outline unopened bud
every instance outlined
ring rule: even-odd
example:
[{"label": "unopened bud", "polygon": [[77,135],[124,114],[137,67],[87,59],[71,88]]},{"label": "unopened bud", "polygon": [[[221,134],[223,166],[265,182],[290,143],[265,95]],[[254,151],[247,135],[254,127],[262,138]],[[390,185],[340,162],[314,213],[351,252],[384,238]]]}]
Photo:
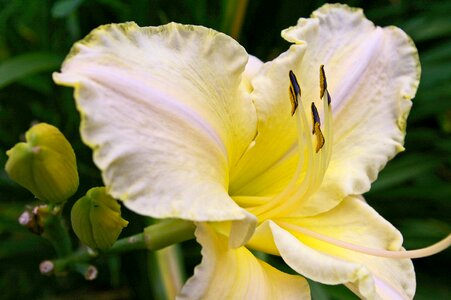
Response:
[{"label": "unopened bud", "polygon": [[44,123],[40,123],[29,129],[26,133],[26,142],[22,142],[17,144],[11,149],[7,151],[8,159],[5,168],[10,178],[11,178],[34,194],[36,198],[53,204],[63,202],[73,195],[77,189],[79,182],[75,155],[71,146],[62,133],[54,126]]},{"label": "unopened bud", "polygon": [[55,267],[54,263],[48,260],[47,260],[40,263],[39,267],[41,274],[46,275],[48,275],[52,274],[55,268]]},{"label": "unopened bud", "polygon": [[43,234],[45,225],[44,224],[45,220],[49,213],[48,205],[40,205],[33,207],[26,207],[25,211],[20,215],[18,220],[21,225],[27,228],[33,233],[39,235]]},{"label": "unopened bud", "polygon": [[87,269],[84,275],[85,279],[89,281],[95,280],[96,279],[98,275],[98,271],[96,267],[92,265],[90,265]]},{"label": "unopened bud", "polygon": [[71,212],[71,218],[73,230],[82,242],[91,248],[105,250],[111,247],[117,239],[123,228],[127,226],[128,222],[121,217],[120,210],[120,206],[116,200],[107,194],[104,187],[96,187],[89,190],[84,197],[80,198],[74,205]]}]

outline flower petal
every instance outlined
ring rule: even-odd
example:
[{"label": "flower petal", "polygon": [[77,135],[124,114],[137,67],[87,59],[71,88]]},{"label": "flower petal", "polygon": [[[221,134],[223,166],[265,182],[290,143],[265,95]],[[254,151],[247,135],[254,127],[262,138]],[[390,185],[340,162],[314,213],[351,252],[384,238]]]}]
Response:
[{"label": "flower petal", "polygon": [[75,88],[75,97],[82,117],[81,132],[83,140],[94,150],[94,161],[102,171],[104,181],[112,196],[124,201],[126,206],[137,213],[160,218],[175,217],[199,221],[245,220],[248,225],[255,219],[234,203],[227,193],[230,165],[234,165],[256,135],[256,114],[248,92],[242,79],[248,57],[244,49],[230,37],[200,26],[186,26],[173,23],[164,26],[140,28],[134,23],[101,26],[75,45],[64,63],[60,74],[53,74],[57,83]]},{"label": "flower petal", "polygon": [[361,194],[369,190],[371,182],[375,180],[379,171],[385,166],[386,162],[403,149],[406,119],[419,83],[420,68],[417,50],[408,36],[398,28],[393,27],[379,28],[366,19],[361,10],[338,4],[327,4],[313,13],[312,18],[299,20],[297,25],[283,31],[282,36],[287,40],[296,44],[307,46],[300,68],[300,84],[303,91],[304,99],[319,100],[319,84],[318,67],[324,63],[327,77],[328,89],[332,97],[333,119],[333,154],[320,190],[299,208],[298,215],[306,215],[328,210],[348,195]]},{"label": "flower petal", "polygon": [[184,286],[178,299],[283,299],[310,299],[310,293],[307,281],[300,276],[286,274],[274,268],[268,264],[258,259],[248,250],[244,247],[236,249],[229,249],[227,239],[223,236],[215,232],[213,228],[205,224],[198,224],[196,235],[198,241],[202,246],[202,252],[203,258],[201,264],[196,267],[193,277],[190,278]]},{"label": "flower petal", "polygon": [[311,248],[304,244],[293,235],[280,227],[271,221],[269,221],[274,239],[280,253],[285,262],[292,268],[299,273],[308,278],[326,284],[341,284],[349,282],[356,283],[358,290],[361,295],[368,296],[374,295],[374,283],[368,270],[361,265],[349,262],[333,257]]},{"label": "flower petal", "polygon": [[246,65],[243,76],[243,81],[249,93],[253,91],[253,87],[251,83],[252,80],[256,75],[264,63],[256,57],[252,55],[249,55],[249,59]]},{"label": "flower petal", "polygon": [[[415,275],[411,259],[392,259],[373,256],[345,249],[317,239],[293,228],[297,226],[334,239],[370,248],[396,251],[401,250],[402,237],[399,232],[358,197],[349,197],[344,200],[336,207],[330,211],[314,217],[302,218],[281,219],[274,221],[285,229],[273,224],[271,228],[276,245],[281,255],[288,264],[302,275],[317,281],[329,284],[344,283],[355,292],[365,298],[372,298],[373,293],[383,299],[412,299],[415,292]],[[292,226],[283,226],[288,223]]]}]

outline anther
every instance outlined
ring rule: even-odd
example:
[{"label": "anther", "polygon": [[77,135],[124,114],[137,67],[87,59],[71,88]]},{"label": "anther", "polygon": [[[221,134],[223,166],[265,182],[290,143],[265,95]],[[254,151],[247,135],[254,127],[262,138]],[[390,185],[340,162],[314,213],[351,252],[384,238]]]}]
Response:
[{"label": "anther", "polygon": [[320,68],[320,99],[322,99],[326,90],[327,90],[327,83],[324,69],[324,65],[321,65]]},{"label": "anther", "polygon": [[291,85],[293,86],[295,93],[296,94],[301,94],[301,90],[296,77],[293,71],[291,70],[290,69],[289,74]]},{"label": "anther", "polygon": [[290,94],[291,110],[291,116],[293,116],[296,111],[296,110],[298,106],[298,102],[297,95],[295,93],[292,85],[291,84],[289,90]]},{"label": "anther", "polygon": [[315,152],[318,153],[320,149],[324,146],[325,140],[320,128],[321,124],[320,118],[318,112],[318,111],[314,103],[312,102],[311,108],[312,112],[313,125],[312,134],[314,134],[315,135],[317,140]]},{"label": "anther", "polygon": [[[311,106],[312,114],[312,118],[313,124],[319,123],[317,124],[321,125],[320,117],[319,116],[318,111],[313,101]],[[312,134],[314,134],[314,130],[313,129]]]},{"label": "anther", "polygon": [[301,94],[301,90],[296,78],[295,74],[290,69],[289,73],[290,83],[289,91],[291,106],[291,115],[293,116],[298,106],[298,98]]}]

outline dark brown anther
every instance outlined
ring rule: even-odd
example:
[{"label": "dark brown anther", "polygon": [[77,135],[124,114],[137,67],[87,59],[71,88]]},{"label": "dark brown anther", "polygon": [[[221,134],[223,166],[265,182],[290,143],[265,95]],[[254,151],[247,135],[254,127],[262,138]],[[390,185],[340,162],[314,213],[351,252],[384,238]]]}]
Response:
[{"label": "dark brown anther", "polygon": [[296,78],[294,72],[290,70],[289,73],[290,83],[289,91],[291,106],[291,115],[293,116],[295,113],[298,106],[298,96],[300,99],[301,94],[301,90]]},{"label": "dark brown anther", "polygon": [[325,140],[320,127],[321,123],[318,111],[314,103],[312,102],[311,108],[312,112],[312,117],[313,123],[312,134],[316,135],[317,140],[315,152],[318,153],[320,149],[324,146]]},{"label": "dark brown anther", "polygon": [[325,73],[324,69],[324,65],[321,65],[320,68],[320,99],[322,99],[326,90],[327,90],[327,82]]}]

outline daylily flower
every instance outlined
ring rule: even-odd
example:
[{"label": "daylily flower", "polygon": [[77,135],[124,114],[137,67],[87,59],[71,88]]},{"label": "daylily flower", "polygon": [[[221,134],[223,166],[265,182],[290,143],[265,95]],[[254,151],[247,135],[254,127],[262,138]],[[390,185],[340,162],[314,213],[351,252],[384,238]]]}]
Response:
[{"label": "daylily flower", "polygon": [[412,298],[415,291],[415,276],[410,257],[422,254],[403,251],[401,234],[366,204],[360,195],[366,192],[388,160],[403,149],[406,119],[419,82],[420,68],[417,51],[411,40],[400,29],[375,27],[360,10],[341,5],[324,5],[308,19],[300,19],[297,25],[282,32],[282,36],[293,44],[289,50],[270,62],[264,63],[250,55],[232,38],[208,28],[171,23],[163,26],[141,28],[132,23],[101,26],[75,45],[63,65],[62,72],[53,76],[57,83],[75,88],[75,98],[82,117],[81,130],[82,138],[94,151],[94,161],[100,169],[108,192],[136,213],[158,218],[179,218],[197,221],[196,238],[202,246],[203,260],[182,290],[179,298],[198,299],[285,299],[309,297],[308,284],[302,276],[285,274],[255,257],[250,249],[281,256],[290,267],[303,276],[325,284],[344,284],[362,298]]}]

